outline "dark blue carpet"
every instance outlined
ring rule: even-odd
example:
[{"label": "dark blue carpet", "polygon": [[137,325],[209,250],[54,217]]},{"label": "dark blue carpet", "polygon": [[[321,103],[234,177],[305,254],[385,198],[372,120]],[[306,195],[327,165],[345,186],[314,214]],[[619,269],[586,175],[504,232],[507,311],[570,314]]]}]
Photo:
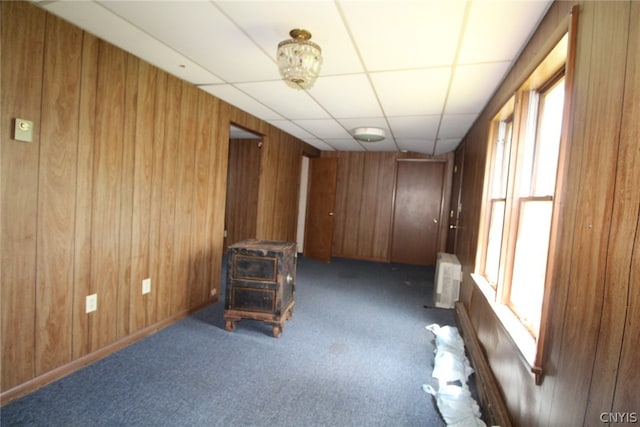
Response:
[{"label": "dark blue carpet", "polygon": [[1,426],[444,426],[431,396],[422,391],[422,385],[430,382],[434,356],[433,335],[424,328],[430,323],[454,324],[453,310],[423,308],[432,304],[434,268],[338,259],[327,264],[300,257],[298,263],[294,316],[286,323],[280,339],[272,338],[271,328],[258,321],[241,320],[233,333],[224,330],[222,300],[151,336],[2,408],[0,414]]}]

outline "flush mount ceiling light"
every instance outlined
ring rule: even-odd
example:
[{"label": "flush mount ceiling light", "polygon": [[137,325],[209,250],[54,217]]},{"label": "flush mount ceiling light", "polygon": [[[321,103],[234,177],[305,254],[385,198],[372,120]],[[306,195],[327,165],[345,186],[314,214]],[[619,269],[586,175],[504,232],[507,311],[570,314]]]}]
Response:
[{"label": "flush mount ceiling light", "polygon": [[278,44],[277,55],[278,66],[282,77],[288,86],[298,89],[307,89],[311,88],[319,74],[320,68],[322,62],[321,49],[318,45],[310,41],[311,35],[307,30],[301,29],[294,29],[289,32],[291,39],[283,41]]},{"label": "flush mount ceiling light", "polygon": [[352,134],[353,138],[359,141],[366,142],[378,142],[384,140],[386,135],[385,130],[380,128],[366,127],[359,128],[353,129]]}]

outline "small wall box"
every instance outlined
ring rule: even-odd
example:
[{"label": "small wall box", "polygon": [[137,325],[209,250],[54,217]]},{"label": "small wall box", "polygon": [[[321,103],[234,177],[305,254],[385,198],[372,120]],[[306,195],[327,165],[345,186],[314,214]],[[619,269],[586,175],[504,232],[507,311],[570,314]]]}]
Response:
[{"label": "small wall box", "polygon": [[229,246],[227,253],[227,273],[225,295],[225,309],[224,313],[225,327],[227,331],[235,331],[236,323],[242,319],[249,319],[260,320],[273,327],[273,337],[279,337],[284,329],[284,323],[292,317],[295,303],[295,288],[297,253],[295,243],[289,242],[267,240],[247,239]]}]

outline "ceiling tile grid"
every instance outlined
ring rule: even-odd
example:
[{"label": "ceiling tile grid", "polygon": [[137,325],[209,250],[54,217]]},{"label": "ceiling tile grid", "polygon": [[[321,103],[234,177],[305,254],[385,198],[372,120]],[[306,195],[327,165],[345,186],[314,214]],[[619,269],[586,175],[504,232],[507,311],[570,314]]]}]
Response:
[{"label": "ceiling tile grid", "polygon": [[[125,0],[39,1],[35,4],[162,69],[322,150],[359,151],[409,151],[437,155],[454,150],[482,110],[551,4],[551,0],[316,0],[281,1],[263,0],[159,0],[131,1]],[[312,38],[322,49],[323,61],[319,77],[310,90],[291,89],[280,78],[276,61],[277,46],[293,28],[303,28],[311,32]],[[379,127],[386,131],[386,139],[377,143],[361,143],[350,136],[355,127]]]}]

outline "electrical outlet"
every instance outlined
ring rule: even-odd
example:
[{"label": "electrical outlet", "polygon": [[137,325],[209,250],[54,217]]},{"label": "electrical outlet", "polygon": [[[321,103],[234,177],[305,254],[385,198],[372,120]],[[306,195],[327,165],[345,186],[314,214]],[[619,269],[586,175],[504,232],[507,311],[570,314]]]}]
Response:
[{"label": "electrical outlet", "polygon": [[91,294],[93,295],[88,295],[86,298],[86,312],[87,314],[93,312],[97,310],[97,294]]},{"label": "electrical outlet", "polygon": [[145,278],[147,279],[143,279],[142,284],[142,295],[147,294],[151,292],[151,279],[149,278]]}]

